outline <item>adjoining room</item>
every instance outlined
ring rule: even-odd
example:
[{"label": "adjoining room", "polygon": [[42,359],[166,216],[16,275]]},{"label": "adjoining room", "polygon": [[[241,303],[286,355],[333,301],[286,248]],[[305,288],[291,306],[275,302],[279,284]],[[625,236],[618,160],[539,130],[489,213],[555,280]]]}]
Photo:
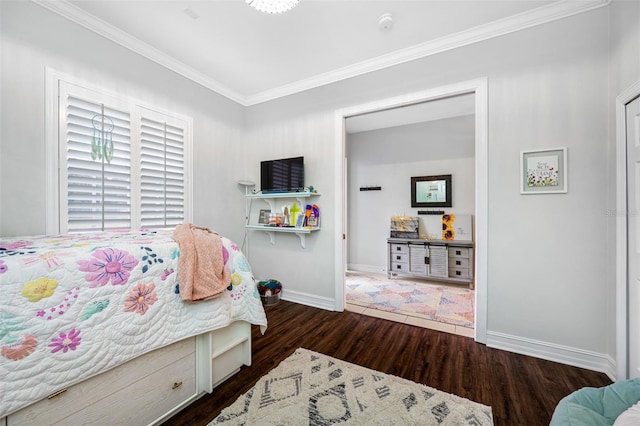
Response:
[{"label": "adjoining room", "polygon": [[[464,94],[348,117],[345,124],[347,135],[347,204],[349,233],[346,284],[347,309],[466,335],[473,335],[474,309],[474,280],[473,221],[475,209],[475,95]],[[452,247],[431,245],[426,248],[423,243],[441,241],[446,239],[468,246],[458,259],[448,258],[456,255]],[[421,185],[442,186],[441,201],[436,190],[428,200],[416,200],[416,186],[422,192]],[[395,218],[406,218],[407,232],[393,230]],[[448,229],[457,229],[457,233],[443,234],[443,214],[450,221],[457,219]],[[436,267],[439,248],[446,251],[439,271]],[[390,236],[409,238],[405,240],[395,240],[396,246],[387,241]],[[443,176],[447,181],[436,182],[430,176]],[[433,255],[426,254],[430,247]]]}]

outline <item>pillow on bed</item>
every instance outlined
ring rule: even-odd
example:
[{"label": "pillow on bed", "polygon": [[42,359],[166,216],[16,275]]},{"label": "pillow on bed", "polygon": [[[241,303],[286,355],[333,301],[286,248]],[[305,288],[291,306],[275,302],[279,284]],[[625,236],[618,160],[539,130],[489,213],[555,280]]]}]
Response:
[{"label": "pillow on bed", "polygon": [[640,401],[625,411],[619,416],[618,416],[613,425],[616,426],[636,426],[640,425]]}]

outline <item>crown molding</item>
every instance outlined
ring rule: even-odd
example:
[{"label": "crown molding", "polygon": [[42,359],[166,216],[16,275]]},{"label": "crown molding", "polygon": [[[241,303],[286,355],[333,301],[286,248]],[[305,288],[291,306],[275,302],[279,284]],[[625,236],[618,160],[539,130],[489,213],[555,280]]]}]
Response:
[{"label": "crown molding", "polygon": [[222,84],[199,72],[170,56],[108,23],[90,14],[65,0],[31,0],[32,2],[52,11],[112,41],[185,77],[207,88],[240,104],[245,105],[246,97],[234,91]]},{"label": "crown molding", "polygon": [[31,0],[36,4],[48,9],[92,31],[205,87],[244,106],[251,106],[294,94],[346,79],[440,53],[554,21],[609,5],[612,0],[562,0],[516,15],[420,44],[309,78],[251,95],[243,95],[207,76],[123,31],[88,13],[65,0]]},{"label": "crown molding", "polygon": [[606,6],[612,1],[610,0],[562,0],[516,15],[473,28],[397,51],[322,74],[290,84],[282,86],[253,95],[247,96],[247,106],[258,104],[360,75],[419,59],[486,40],[558,20]]}]

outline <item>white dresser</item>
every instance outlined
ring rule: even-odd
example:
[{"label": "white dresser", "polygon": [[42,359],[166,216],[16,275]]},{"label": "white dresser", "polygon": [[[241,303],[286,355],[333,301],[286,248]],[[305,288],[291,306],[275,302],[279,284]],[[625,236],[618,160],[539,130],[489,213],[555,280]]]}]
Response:
[{"label": "white dresser", "polygon": [[392,238],[387,238],[388,258],[387,273],[389,278],[396,275],[459,283],[467,283],[472,289],[474,281],[473,243],[466,241],[456,241]]}]

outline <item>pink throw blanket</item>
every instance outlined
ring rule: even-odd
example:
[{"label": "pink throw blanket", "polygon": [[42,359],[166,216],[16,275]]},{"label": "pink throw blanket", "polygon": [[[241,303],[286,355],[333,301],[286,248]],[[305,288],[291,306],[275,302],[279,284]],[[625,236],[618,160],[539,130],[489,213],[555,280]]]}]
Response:
[{"label": "pink throw blanket", "polygon": [[186,223],[176,227],[173,234],[173,239],[179,244],[180,250],[179,267],[178,272],[179,290],[182,300],[191,301],[199,301],[208,300],[220,295],[229,286],[231,273],[224,263],[222,239],[208,228]]}]

